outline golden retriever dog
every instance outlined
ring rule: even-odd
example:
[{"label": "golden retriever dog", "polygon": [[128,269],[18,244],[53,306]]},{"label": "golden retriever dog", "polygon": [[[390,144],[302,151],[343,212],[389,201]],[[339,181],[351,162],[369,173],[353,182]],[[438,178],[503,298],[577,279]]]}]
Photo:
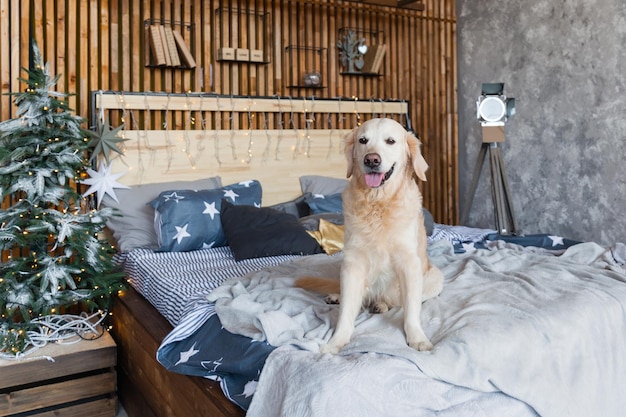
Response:
[{"label": "golden retriever dog", "polygon": [[431,350],[433,346],[423,331],[420,320],[421,305],[424,300],[438,295],[442,291],[443,277],[441,271],[429,263],[427,255],[427,240],[422,209],[422,197],[415,176],[425,182],[428,166],[420,151],[421,142],[393,119],[378,118],[367,121],[347,135],[345,139],[345,154],[347,161],[347,176],[350,180],[342,195],[345,231],[342,265],[339,280],[310,277],[301,278],[296,282],[296,286],[322,293],[339,292],[339,316],[335,331],[329,342],[321,347],[322,352],[337,353],[351,340],[355,320],[363,306],[370,306],[375,312],[385,312],[390,307],[403,306],[404,329],[408,345],[419,351]]}]

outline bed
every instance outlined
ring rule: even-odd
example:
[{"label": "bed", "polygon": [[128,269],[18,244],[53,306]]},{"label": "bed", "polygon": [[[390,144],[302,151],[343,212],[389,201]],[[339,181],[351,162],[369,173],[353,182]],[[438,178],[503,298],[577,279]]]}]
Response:
[{"label": "bed", "polygon": [[[338,310],[319,296],[294,287],[292,282],[301,274],[336,275],[341,263],[341,189],[345,186],[341,137],[350,127],[370,117],[393,117],[409,128],[408,103],[401,101],[272,97],[240,97],[193,94],[128,93],[95,91],[93,114],[112,120],[124,120],[122,155],[112,155],[111,171],[127,173],[119,179],[133,187],[116,189],[117,202],[107,196],[102,203],[118,207],[124,214],[110,225],[121,252],[117,258],[128,274],[131,287],[114,302],[112,333],[118,345],[119,396],[130,416],[278,416],[390,415],[433,416],[561,416],[620,416],[626,402],[621,392],[626,385],[626,248],[621,242],[607,248],[591,242],[575,242],[549,233],[529,236],[499,236],[495,231],[429,223],[429,255],[446,277],[443,294],[424,303],[422,320],[425,331],[435,345],[433,352],[417,353],[406,346],[398,309],[376,315],[362,312],[352,342],[337,356],[319,354],[319,345],[329,339]],[[219,217],[219,224],[198,241],[194,232],[202,227],[186,214],[183,204],[204,204],[204,216]]]}]

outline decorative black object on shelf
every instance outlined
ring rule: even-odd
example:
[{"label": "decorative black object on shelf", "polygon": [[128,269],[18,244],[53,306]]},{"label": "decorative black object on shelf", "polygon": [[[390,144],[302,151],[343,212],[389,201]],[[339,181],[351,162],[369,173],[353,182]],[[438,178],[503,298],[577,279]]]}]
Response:
[{"label": "decorative black object on shelf", "polygon": [[337,45],[340,61],[342,66],[341,75],[380,76],[382,67],[383,60],[387,50],[387,46],[384,42],[384,35],[383,31],[368,30],[356,28],[345,27],[339,29],[339,40]]},{"label": "decorative black object on shelf", "polygon": [[312,46],[290,45],[285,47],[285,52],[286,56],[285,63],[285,73],[287,74],[288,88],[315,89],[326,88],[323,84],[325,76],[328,72],[327,48]]}]

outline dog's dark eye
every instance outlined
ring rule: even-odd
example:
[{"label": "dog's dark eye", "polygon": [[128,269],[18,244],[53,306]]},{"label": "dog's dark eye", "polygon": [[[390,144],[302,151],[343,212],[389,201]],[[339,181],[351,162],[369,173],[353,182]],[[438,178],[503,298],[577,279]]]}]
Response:
[{"label": "dog's dark eye", "polygon": [[388,145],[392,145],[396,143],[395,139],[391,138],[388,138],[387,137],[386,142]]},{"label": "dog's dark eye", "polygon": [[359,139],[359,143],[362,144],[367,144],[368,140],[366,137],[360,137]]}]

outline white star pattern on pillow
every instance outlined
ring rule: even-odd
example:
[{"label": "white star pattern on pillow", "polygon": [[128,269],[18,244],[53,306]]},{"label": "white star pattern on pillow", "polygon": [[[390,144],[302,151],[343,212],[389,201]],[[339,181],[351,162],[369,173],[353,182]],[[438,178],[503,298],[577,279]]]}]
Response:
[{"label": "white star pattern on pillow", "polygon": [[180,203],[178,202],[186,197],[182,196],[179,196],[175,191],[168,195],[164,195],[165,201],[173,200],[174,201],[177,203]]},{"label": "white star pattern on pillow", "polygon": [[219,214],[219,210],[217,210],[215,206],[215,202],[209,203],[208,204],[205,200],[204,202],[205,208],[202,213],[203,214],[209,214],[212,220],[213,220],[215,215]]},{"label": "white star pattern on pillow", "polygon": [[224,197],[229,197],[234,202],[239,195],[233,190],[223,190],[224,194]]},{"label": "white star pattern on pillow", "polygon": [[177,240],[178,244],[180,244],[183,239],[187,237],[191,237],[191,234],[187,232],[188,223],[187,225],[186,223],[183,227],[175,226],[175,227],[177,231],[176,235],[173,238],[173,240]]},{"label": "white star pattern on pillow", "polygon": [[172,189],[161,193],[151,204],[155,211],[155,229],[159,238],[159,250],[164,251],[188,251],[223,246],[227,244],[221,223],[221,204],[225,199],[233,204],[261,206],[262,198],[262,189],[258,180],[252,180],[225,186],[220,188],[199,190]]},{"label": "white star pattern on pillow", "polygon": [[550,236],[547,237],[552,240],[552,247],[559,245],[564,245],[563,237],[550,235]]}]

